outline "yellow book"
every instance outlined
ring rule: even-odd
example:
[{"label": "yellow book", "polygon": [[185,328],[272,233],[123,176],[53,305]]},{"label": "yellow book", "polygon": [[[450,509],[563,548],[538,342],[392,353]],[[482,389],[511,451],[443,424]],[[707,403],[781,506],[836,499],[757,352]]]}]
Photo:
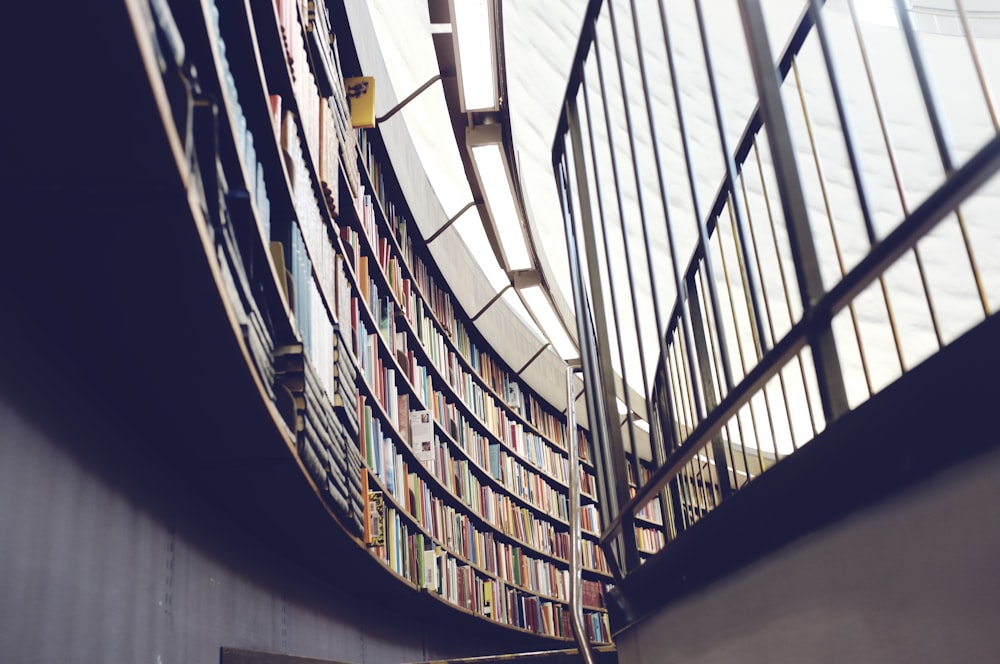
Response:
[{"label": "yellow book", "polygon": [[492,582],[488,581],[483,585],[483,614],[489,617],[493,617],[493,613],[492,609],[493,605],[493,589]]},{"label": "yellow book", "polygon": [[345,90],[350,106],[352,128],[375,128],[375,77],[353,77],[344,79]]}]

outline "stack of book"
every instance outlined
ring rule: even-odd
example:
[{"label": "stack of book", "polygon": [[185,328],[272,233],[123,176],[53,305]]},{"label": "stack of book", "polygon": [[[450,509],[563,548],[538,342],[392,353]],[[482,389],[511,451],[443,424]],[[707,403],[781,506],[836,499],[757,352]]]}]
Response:
[{"label": "stack of book", "polygon": [[[225,285],[225,292],[237,315],[242,334],[262,383],[272,399],[273,370],[272,355],[274,344],[254,295],[250,277],[236,238],[236,224],[253,223],[248,191],[229,191],[225,197],[222,214],[224,221],[220,224],[212,226],[216,248],[216,257]],[[224,188],[224,179],[219,172],[219,181]]]},{"label": "stack of book", "polygon": [[316,373],[304,352],[301,343],[278,347],[274,353],[275,374],[277,383],[290,394],[294,405],[293,430],[296,436],[298,457],[324,497],[358,535],[362,532],[363,501],[359,473],[361,461],[356,442],[356,434],[352,436],[335,411],[330,399],[326,396]]},{"label": "stack of book", "polygon": [[344,338],[344,326],[336,326],[334,330],[333,373],[333,392],[329,396],[333,409],[346,433],[344,440],[344,469],[350,485],[349,497],[349,517],[359,532],[363,529],[363,524],[366,494],[361,482],[360,471],[364,466],[364,462],[359,445],[360,423],[358,408],[359,401],[357,383],[357,362],[350,349],[350,342]]}]

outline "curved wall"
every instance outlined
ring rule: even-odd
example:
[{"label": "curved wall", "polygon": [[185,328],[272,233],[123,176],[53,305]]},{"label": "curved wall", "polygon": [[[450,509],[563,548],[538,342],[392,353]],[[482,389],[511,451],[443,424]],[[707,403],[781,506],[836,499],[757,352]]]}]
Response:
[{"label": "curved wall", "polygon": [[[0,359],[0,660],[7,662],[133,664],[216,663],[222,646],[368,664],[407,662],[505,651],[521,641],[517,635],[484,637],[412,611],[395,608],[391,601],[346,591],[301,562],[295,549],[309,540],[286,541],[261,528],[250,511],[234,512],[189,476],[194,464],[216,464],[210,471],[222,475],[233,470],[222,463],[168,454],[174,423],[131,412],[136,399],[121,392],[140,389],[141,383],[118,371],[98,373],[91,358],[82,358],[71,344],[59,353],[61,330],[37,336],[5,297],[3,310],[20,326],[3,326],[3,347],[18,349]],[[181,397],[156,406],[162,414],[184,406]],[[208,436],[192,431],[190,437],[210,451]],[[245,486],[247,493],[268,491],[262,486]],[[339,570],[346,575],[357,574],[347,563]]]}]

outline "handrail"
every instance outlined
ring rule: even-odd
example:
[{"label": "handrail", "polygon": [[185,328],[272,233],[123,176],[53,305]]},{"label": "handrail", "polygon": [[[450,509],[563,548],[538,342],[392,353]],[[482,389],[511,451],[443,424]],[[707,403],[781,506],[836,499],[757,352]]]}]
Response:
[{"label": "handrail", "polygon": [[583,623],[581,550],[577,544],[581,539],[580,508],[581,504],[579,475],[580,471],[575,399],[573,391],[574,377],[579,369],[567,366],[566,375],[567,403],[567,428],[570,483],[569,487],[570,501],[570,540],[571,544],[570,569],[570,585],[569,590],[571,613],[571,623],[580,654],[585,664],[594,664],[594,656]]},{"label": "handrail", "polygon": [[[888,236],[815,305],[814,317],[829,321],[837,313],[846,308],[851,300],[879,277],[885,268],[907,251],[950,211],[959,205],[991,176],[1000,171],[1000,135],[990,141],[949,179],[948,184],[934,193]],[[665,464],[656,470],[630,501],[621,507],[620,512],[605,529],[602,539],[610,539],[621,529],[623,513],[632,513],[653,498],[721,427],[723,422],[730,417],[792,357],[806,346],[809,321],[803,320],[796,324],[748,375],[688,437],[682,447],[668,457]]]}]

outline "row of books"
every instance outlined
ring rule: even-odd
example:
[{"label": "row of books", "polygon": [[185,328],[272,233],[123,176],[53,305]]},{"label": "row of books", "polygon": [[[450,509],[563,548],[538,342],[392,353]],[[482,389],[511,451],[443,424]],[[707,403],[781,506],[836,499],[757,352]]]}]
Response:
[{"label": "row of books", "polygon": [[585,579],[581,581],[581,602],[584,607],[599,608],[605,608],[604,593],[604,587],[602,583],[598,581]]},{"label": "row of books", "polygon": [[469,521],[469,515],[495,528],[500,532],[545,554],[566,559],[568,533],[557,531],[549,521],[540,518],[518,505],[507,495],[482,484],[468,471],[468,461],[451,461],[451,469],[446,469],[449,459],[448,447],[435,440],[434,458],[443,460],[440,464],[432,462],[428,474],[437,480],[437,486],[447,489],[444,493],[431,485],[416,464],[411,464],[399,448],[398,439],[383,432],[383,425],[372,413],[372,407],[365,405],[362,428],[366,466],[401,507],[432,534],[448,535],[446,524],[455,513],[464,521]]},{"label": "row of books", "polygon": [[[560,418],[544,410],[543,405],[520,388],[520,384],[489,355],[478,350],[470,340],[464,326],[455,316],[455,308],[447,291],[438,287],[423,261],[413,254],[409,237],[395,229],[407,228],[406,220],[397,215],[390,201],[386,201],[384,177],[371,140],[366,131],[359,131],[362,161],[377,192],[374,197],[366,200],[359,212],[363,231],[373,247],[379,247],[386,237],[379,233],[378,222],[380,216],[376,211],[376,201],[380,206],[388,228],[385,233],[400,238],[396,251],[403,254],[405,261],[404,267],[418,286],[410,292],[420,292],[436,324],[445,336],[452,340],[461,357],[475,370],[482,382],[498,395],[509,395],[508,404],[535,426],[547,437],[565,449]],[[380,257],[379,263],[386,269],[395,257],[386,254],[385,250],[378,249]],[[402,278],[403,270],[393,267],[393,274],[389,281],[390,285]],[[409,299],[402,299],[399,303],[405,314],[411,310]],[[393,292],[399,292],[399,288],[392,288]]]},{"label": "row of books", "polygon": [[295,324],[307,354],[312,360],[320,377],[321,386],[331,395],[337,394],[337,364],[334,360],[336,324],[328,308],[328,300],[322,296],[304,240],[298,226],[293,224],[290,229],[291,239],[289,253],[289,265],[293,286],[291,290],[291,302]]},{"label": "row of books", "polygon": [[[410,322],[418,336],[422,347],[435,367],[461,399],[479,418],[489,422],[506,419],[506,413],[495,405],[494,395],[483,389],[481,380],[473,380],[473,372],[463,370],[456,353],[440,331],[439,311],[432,315],[424,306],[423,301],[409,285],[410,283],[395,254],[399,249],[393,249],[386,233],[379,233],[379,219],[373,197],[367,194],[358,211],[363,238],[382,269],[382,276],[395,297],[398,308]],[[559,441],[560,449],[564,449],[561,426],[550,414],[543,412],[538,404],[528,395],[523,396],[519,384],[503,372],[504,390],[516,396],[508,400],[517,403],[521,409],[526,403],[528,413],[546,429],[550,435]],[[365,163],[372,167],[379,163],[372,157],[370,143],[363,143],[363,148],[367,150]],[[427,272],[419,258],[414,258],[418,265],[414,273],[424,276]],[[439,291],[429,276],[424,287],[435,293]],[[456,322],[456,330],[467,340],[467,334],[463,326]],[[438,299],[450,301],[449,296],[443,292]],[[447,315],[454,320],[450,307]],[[411,376],[411,382],[417,383],[417,379]],[[552,469],[542,466],[547,472]],[[372,176],[373,181],[381,180]]]},{"label": "row of books", "polygon": [[285,158],[299,234],[303,242],[313,276],[327,308],[332,315],[336,309],[336,249],[331,239],[329,222],[317,199],[313,176],[306,163],[304,148],[299,136],[298,123],[294,113],[287,111],[282,116],[279,139]]},{"label": "row of books", "polygon": [[[373,547],[373,552],[393,571],[416,585],[440,596],[456,606],[489,618],[497,622],[518,627],[535,633],[556,637],[571,637],[568,608],[563,602],[547,599],[520,589],[500,579],[480,573],[473,566],[463,563],[426,538],[422,533],[414,532],[393,508],[386,508],[386,545]],[[606,613],[602,611],[590,611],[585,614],[585,621],[594,641],[607,642],[610,638]]]},{"label": "row of books", "polygon": [[[663,518],[661,506],[659,499],[652,499],[635,512],[636,517],[651,523],[658,525],[663,525]],[[649,462],[640,460],[638,465],[640,477],[638,484],[635,479],[635,472],[631,463],[626,465],[630,490],[630,495],[634,496],[636,492],[636,487],[643,485],[650,479],[653,469]]]},{"label": "row of books", "polygon": [[[448,384],[449,389],[457,395],[458,401],[469,415],[476,420],[478,427],[490,432],[491,436],[502,442],[525,461],[564,486],[568,483],[568,460],[565,453],[553,447],[543,437],[528,429],[520,422],[508,417],[508,411],[499,405],[492,395],[475,382],[471,374],[463,370],[457,363],[453,352],[443,350],[445,367],[433,362],[438,377],[443,381],[446,374],[454,377]],[[422,306],[418,302],[415,308],[417,329],[421,346],[430,356],[434,348],[444,348],[443,341],[428,317],[422,315]],[[428,372],[422,367],[410,366],[410,381],[416,387],[422,386],[427,380]],[[458,428],[464,428],[464,423],[458,422]]]},{"label": "row of books", "polygon": [[[462,500],[464,505],[475,507],[482,503],[472,502],[467,486],[479,487],[480,494],[485,494],[480,482],[467,479],[463,482],[460,478],[468,478],[471,473],[477,470],[487,480],[485,473],[464,459],[453,460],[450,445],[442,442],[432,431],[421,436],[412,435],[384,424],[382,419],[376,416],[371,406],[365,404],[364,409],[362,439],[368,466],[386,467],[386,459],[391,459],[393,436],[409,442],[414,455],[433,477],[446,489],[448,494],[456,496]],[[565,522],[568,518],[568,507],[565,495],[554,492],[549,498],[559,504],[558,512],[543,504],[542,512],[550,516],[556,516]],[[419,414],[422,418],[427,411],[412,411],[410,415],[409,429],[415,429],[414,418]],[[407,411],[407,399],[400,396],[400,411]],[[380,477],[390,474],[394,469],[390,466],[387,473],[379,472]],[[487,515],[477,510],[475,514],[481,518]],[[595,569],[600,569],[602,565],[595,563],[590,566]],[[522,488],[519,492],[523,499],[532,497],[525,496]],[[421,444],[428,449],[422,455]],[[389,485],[394,485],[393,480],[388,480]],[[388,448],[390,453],[383,452]]]},{"label": "row of books", "polygon": [[[468,370],[437,327],[433,318],[427,315],[421,303],[416,302],[410,322],[428,358],[442,378],[470,412],[518,452],[524,450],[527,460],[537,465],[544,458],[550,458],[558,451],[559,456],[565,458],[565,449],[559,448],[543,451],[538,447],[537,452],[525,449],[523,442],[530,438],[548,447],[548,443],[536,433],[526,428],[519,419],[511,417],[509,407],[493,390],[485,386],[476,374]],[[551,467],[539,466],[548,473]]]},{"label": "row of books", "polygon": [[483,381],[494,393],[504,396],[506,405],[516,413],[554,445],[563,450],[568,449],[564,438],[564,426],[560,418],[547,411],[544,405],[521,387],[521,383],[489,352],[482,351],[470,338],[464,327],[459,325],[455,344],[461,355]]},{"label": "row of books", "polygon": [[563,490],[553,483],[553,479],[565,486],[566,467],[564,458],[554,460],[550,467],[560,472],[550,474],[537,472],[538,464],[533,468],[523,464],[523,456],[514,455],[499,443],[496,437],[485,433],[482,423],[470,421],[447,397],[443,392],[434,389],[431,376],[423,367],[411,365],[410,369],[415,374],[411,383],[421,400],[430,400],[435,419],[441,434],[457,444],[458,448],[476,465],[483,475],[494,479],[510,492],[543,512],[565,520],[565,510],[553,511],[550,505],[557,504],[554,493],[564,494]]},{"label": "row of books", "polygon": [[[378,296],[377,285],[365,278],[361,283],[367,283],[369,288],[362,288],[362,298],[367,297],[370,305],[365,309],[380,328],[380,335],[371,335],[366,324],[359,321],[357,331],[361,372],[373,395],[386,412],[391,425],[398,429],[401,424],[396,413],[408,413],[408,408],[397,408],[397,401],[410,396],[399,393],[396,368],[390,358],[406,343],[398,341],[400,335],[396,333],[391,302]],[[492,445],[493,455],[473,455],[478,465],[485,468],[510,491],[548,514],[567,520],[566,496],[535,472],[529,473],[505,453],[503,464],[499,461],[500,445]],[[485,436],[475,431],[450,402],[445,407],[436,409],[436,413],[448,412],[447,420],[439,423],[445,434],[457,440],[466,451],[484,449]],[[566,457],[558,457],[536,437],[528,438],[533,445],[529,447],[525,435],[517,437],[514,431],[515,440],[525,441],[520,449],[535,453],[524,455],[535,460],[535,465],[553,471],[553,475],[565,484],[567,471]],[[416,390],[417,401],[437,403],[446,398],[441,392],[434,390],[428,372],[420,365],[415,365],[415,356],[409,352],[407,361],[411,388]],[[359,280],[366,274],[367,258],[363,256],[359,258]],[[545,452],[549,454],[544,464],[539,462]],[[379,338],[386,349],[380,352]],[[371,311],[370,304],[376,305],[376,312]]]},{"label": "row of books", "polygon": [[535,593],[568,601],[568,572],[565,567],[544,559],[518,544],[498,538],[488,523],[481,526],[451,505],[437,493],[433,492],[417,473],[409,472],[400,455],[396,455],[394,475],[385,486],[387,493],[393,495],[397,513],[404,514],[414,523],[414,532],[421,532],[448,552],[483,571]]},{"label": "row of books", "polygon": [[581,563],[584,568],[602,573],[606,575],[610,575],[610,570],[603,552],[597,542],[587,539],[581,539],[579,543],[581,551]]},{"label": "row of books", "polygon": [[521,458],[507,452],[495,438],[484,433],[484,426],[478,422],[471,422],[447,397],[444,392],[434,389],[431,375],[420,364],[411,368],[415,374],[412,386],[421,401],[429,400],[435,423],[442,436],[456,444],[483,477],[494,480],[510,493],[542,513],[566,521],[565,493],[553,484],[550,478],[523,464]]},{"label": "row of books", "polygon": [[350,114],[336,40],[325,4],[321,2],[298,2],[294,0],[274,0],[283,43],[292,99],[286,104],[296,111],[304,145],[302,149],[306,164],[315,176],[316,195],[323,203],[332,219],[340,214],[339,173],[343,170],[354,192],[360,190],[360,176],[354,156],[357,150],[356,136],[350,122]]},{"label": "row of books", "polygon": [[[264,167],[257,157],[254,135],[248,125],[226,51],[226,42],[220,29],[218,8],[214,0],[207,0],[208,15],[206,19],[210,41],[217,51],[218,61],[215,70],[219,72],[223,101],[222,105],[227,117],[243,172],[239,179],[244,181],[246,191],[253,202],[257,212],[256,219],[259,225],[258,232],[263,238],[270,238],[270,204],[264,176]],[[237,181],[231,177],[230,181]]]},{"label": "row of books", "polygon": [[[564,452],[557,452],[541,436],[527,429],[519,422],[508,418],[506,409],[499,406],[494,394],[484,388],[471,371],[466,370],[439,330],[433,318],[425,312],[424,303],[406,288],[409,281],[404,279],[400,288],[409,299],[409,307],[400,307],[410,312],[408,319],[419,341],[419,346],[441,378],[456,395],[461,405],[466,406],[468,411],[530,463],[565,485],[568,481],[568,466]],[[391,306],[390,297],[369,298],[370,306],[379,306],[382,310],[395,309]],[[423,384],[426,374],[416,375],[412,366],[409,374],[410,382],[415,385]],[[395,335],[395,324],[389,335]],[[384,239],[380,239],[379,246],[384,246]],[[394,262],[392,258],[389,262],[390,269]],[[366,258],[361,257],[361,261],[367,264]],[[391,316],[387,310],[385,316]],[[397,341],[396,346],[402,345]]]},{"label": "row of books", "polygon": [[663,531],[658,528],[652,528],[636,524],[635,529],[636,544],[640,552],[647,554],[652,554],[662,549],[665,543],[665,537]]},{"label": "row of books", "polygon": [[[219,23],[218,9],[211,0],[187,7],[175,16],[166,2],[156,2],[150,5],[156,31],[165,36],[157,41],[168,48],[169,60],[162,61],[182,68],[190,89],[184,106],[190,115],[177,127],[183,131],[202,198],[201,203],[214,240],[215,257],[223,283],[223,291],[236,315],[243,339],[264,390],[273,398],[272,354],[274,342],[267,302],[257,300],[259,289],[252,276],[252,267],[265,246],[259,237],[269,232],[270,208],[263,176],[263,168],[256,155],[254,139],[240,103]],[[216,104],[194,104],[191,96],[212,99]],[[229,132],[219,132],[219,122],[228,127]],[[185,45],[182,32],[190,38]],[[219,141],[220,135],[232,139]]]},{"label": "row of books", "polygon": [[[338,55],[333,45],[334,38],[325,7],[285,0],[276,0],[275,7],[284,44],[291,97],[284,112],[280,111],[282,100],[278,95],[271,95],[272,110],[282,120],[277,125],[293,196],[297,221],[312,266],[314,283],[309,284],[310,290],[317,284],[327,316],[336,323],[346,319],[351,300],[343,259],[337,247],[338,228],[331,218],[338,213],[340,157],[342,151],[356,152],[355,134],[349,125],[349,115]],[[325,357],[318,365],[325,380],[331,376]],[[311,356],[328,353],[330,346],[323,344],[323,349],[313,346]],[[357,181],[356,159],[351,158],[345,173],[353,172]],[[312,316],[319,316],[319,306],[309,310]],[[330,75],[340,76],[335,86],[329,79]],[[347,340],[353,349],[354,341],[352,333]]]},{"label": "row of books", "polygon": [[[466,459],[453,461],[456,494],[468,505],[489,520],[495,513],[502,512],[507,500],[511,505],[521,508],[521,503],[512,501],[508,491],[499,492],[490,485],[483,482],[473,470],[474,466]],[[529,503],[538,510],[531,510],[533,518],[537,518],[536,514],[539,510],[545,515],[562,522],[560,526],[564,527],[568,519],[568,501],[549,494],[533,503]]]},{"label": "row of books", "polygon": [[[270,398],[274,398],[273,385],[274,375],[272,361],[274,345],[273,335],[265,320],[260,302],[258,302],[244,256],[236,237],[236,228],[255,223],[241,196],[224,196],[221,217],[226,221],[210,226],[215,240],[216,256],[227,297],[237,317],[242,335],[261,383]],[[218,181],[224,182],[221,172]],[[217,162],[214,167],[220,168]]]}]

